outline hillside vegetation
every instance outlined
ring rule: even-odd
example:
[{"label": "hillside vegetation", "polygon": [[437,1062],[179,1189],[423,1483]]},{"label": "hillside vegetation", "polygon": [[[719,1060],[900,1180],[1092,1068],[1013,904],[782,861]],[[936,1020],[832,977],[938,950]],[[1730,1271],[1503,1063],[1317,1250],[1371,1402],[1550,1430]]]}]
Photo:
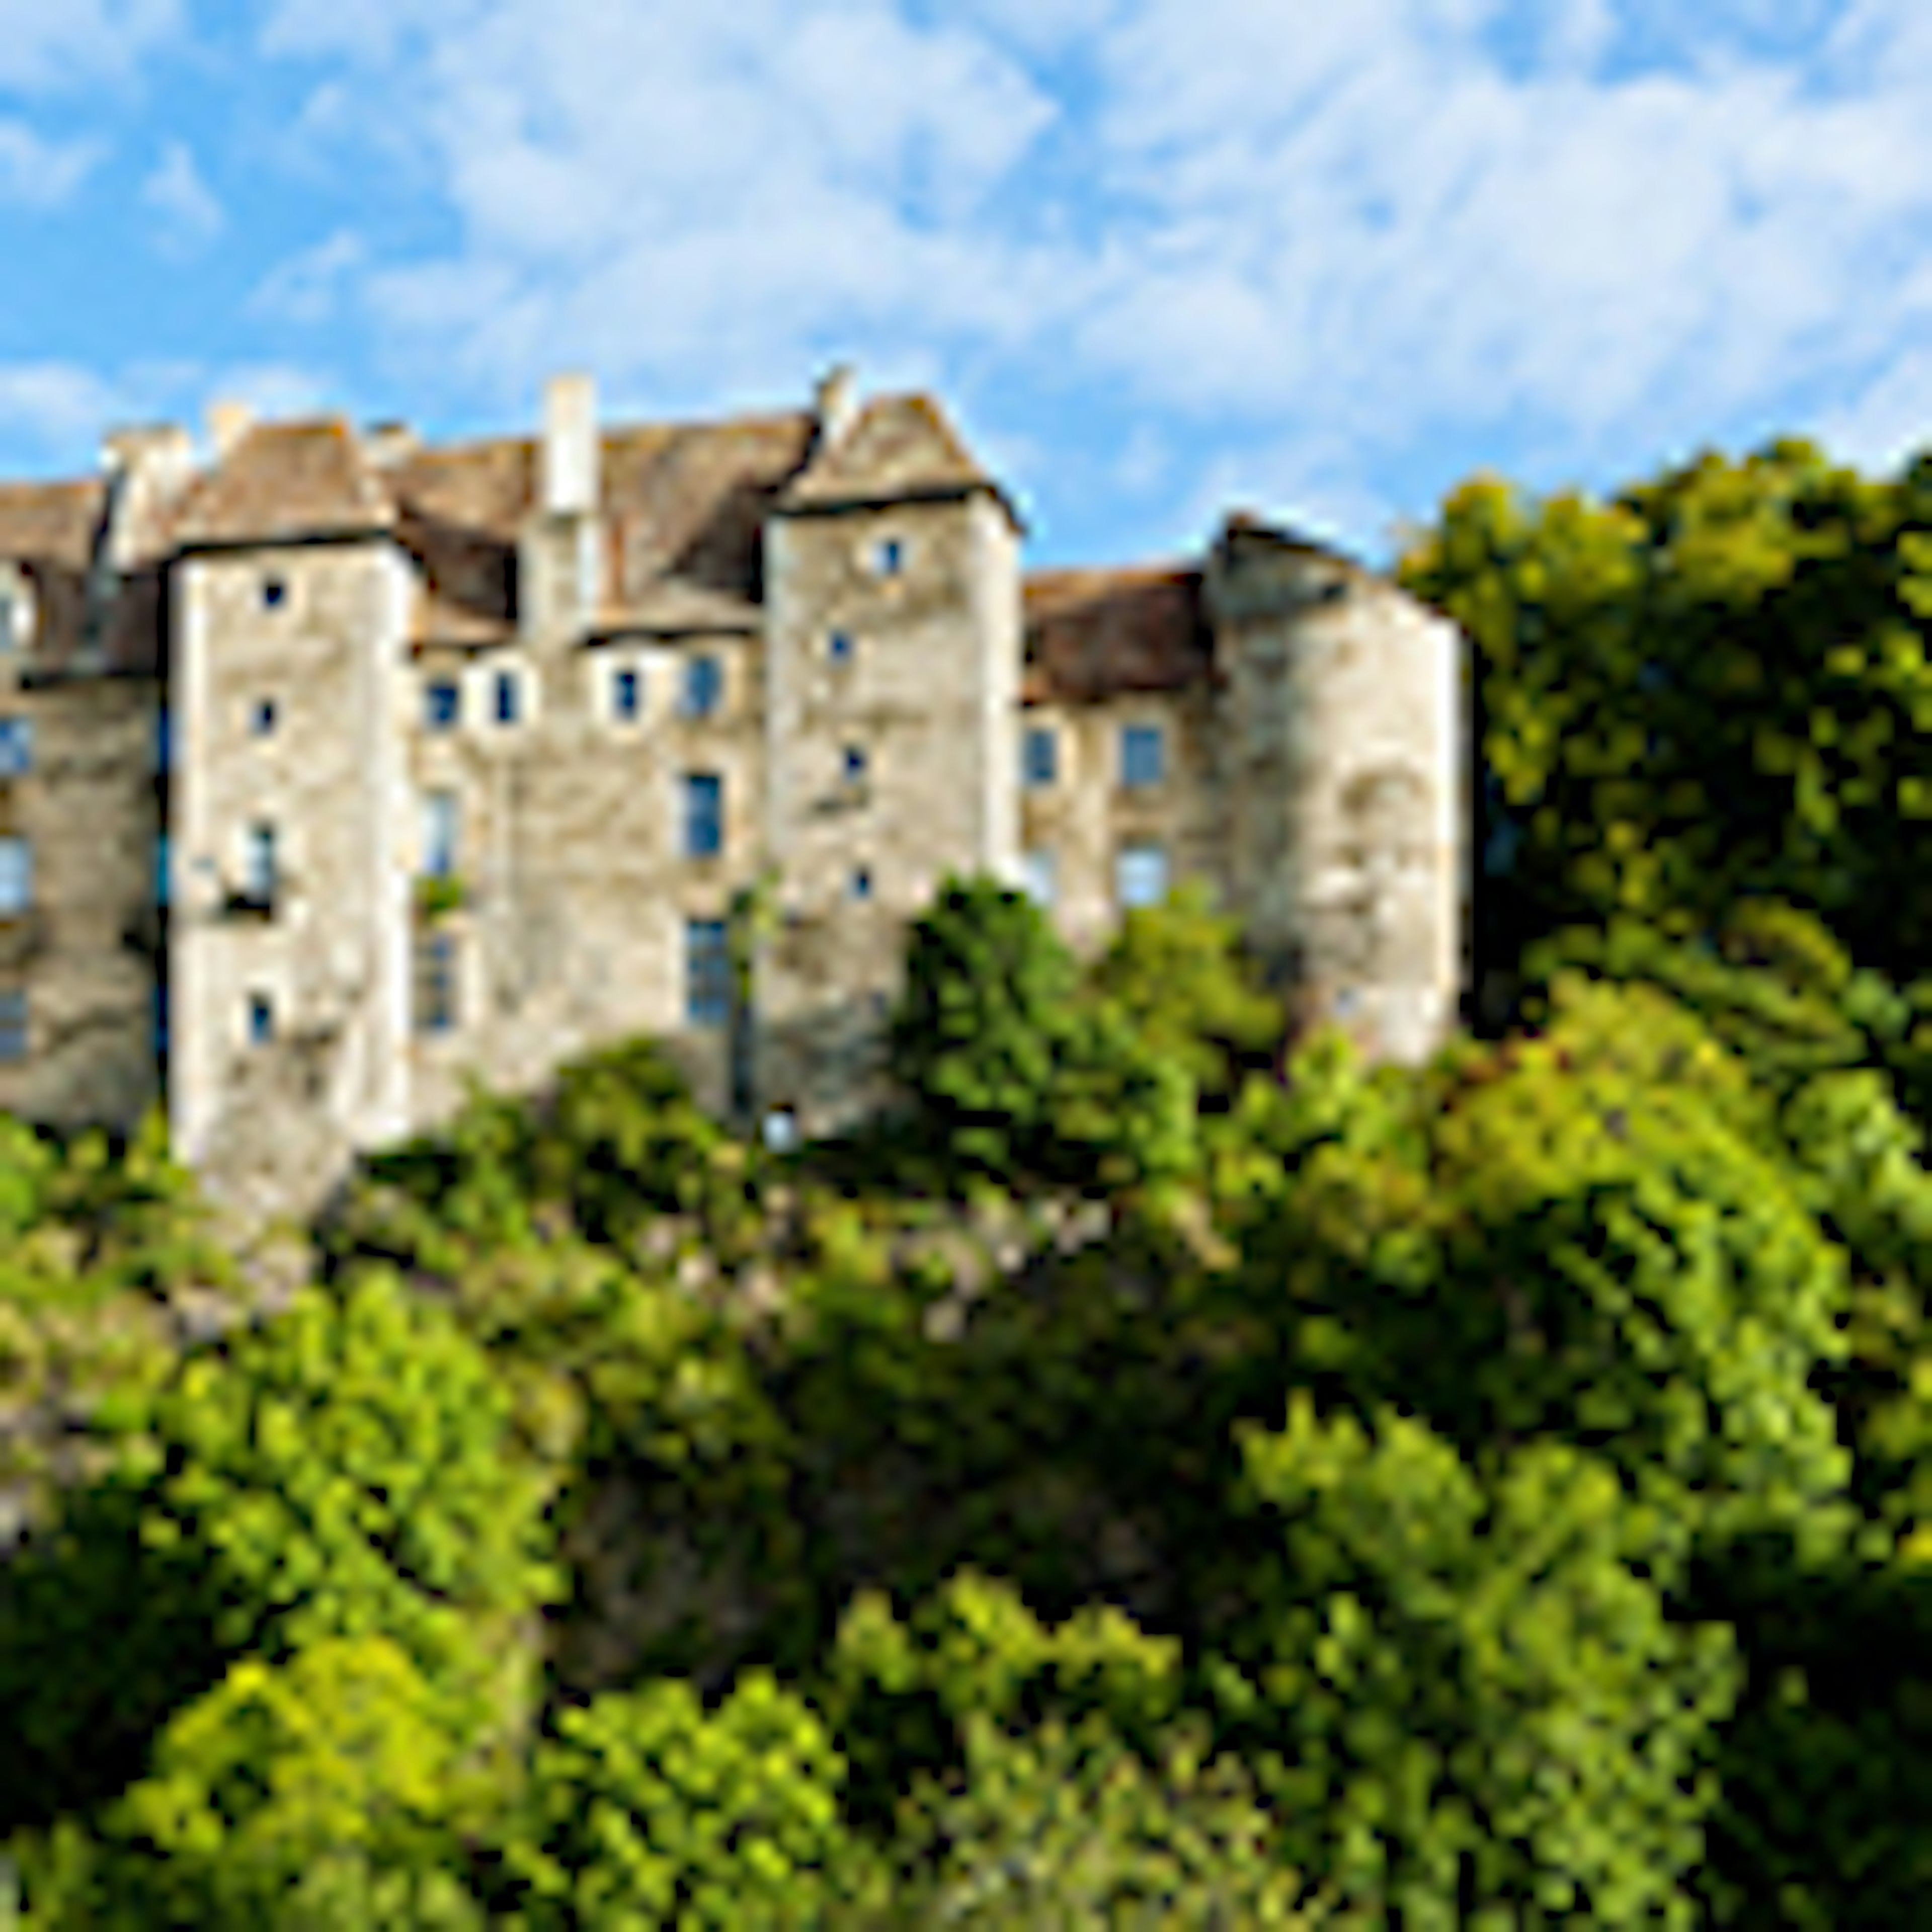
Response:
[{"label": "hillside vegetation", "polygon": [[1206,1927],[1910,1926],[1932,1892],[1932,1184],[1922,1160],[1932,1067],[1911,821],[1932,808],[1918,566],[1932,562],[1932,471],[1870,483],[1786,444],[1738,464],[1710,458],[1604,506],[1471,485],[1418,540],[1404,572],[1481,645],[1492,1017],[1420,1070],[1365,1070],[1335,1035],[1286,1044],[1228,923],[1184,892],[1083,970],[1026,902],[983,880],[952,880],[913,934],[891,1051],[903,1104],[847,1140],[776,1156],[706,1120],[649,1041],[589,1055],[527,1103],[478,1090],[447,1132],[370,1159],[311,1244],[306,1280],[274,1285],[221,1249],[161,1136],[0,1137],[0,1476],[22,1520],[0,1576],[0,1820],[32,1928]]}]

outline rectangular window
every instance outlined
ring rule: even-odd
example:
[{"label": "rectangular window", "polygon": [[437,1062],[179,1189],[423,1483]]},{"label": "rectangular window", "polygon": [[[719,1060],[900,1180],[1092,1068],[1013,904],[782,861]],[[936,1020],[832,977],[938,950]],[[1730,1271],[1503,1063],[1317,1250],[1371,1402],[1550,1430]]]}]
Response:
[{"label": "rectangular window", "polygon": [[1121,782],[1124,786],[1135,788],[1156,786],[1162,782],[1164,774],[1164,746],[1162,728],[1156,725],[1129,725],[1123,728],[1121,740]]},{"label": "rectangular window", "polygon": [[170,838],[166,831],[157,834],[155,843],[154,865],[154,903],[158,907],[166,908],[169,903],[170,884]]},{"label": "rectangular window", "polygon": [[683,850],[688,858],[714,857],[722,853],[724,832],[722,777],[714,773],[688,773],[684,778]]},{"label": "rectangular window", "polygon": [[154,747],[154,768],[156,775],[166,776],[172,768],[172,727],[170,712],[165,706],[158,711],[155,718]]},{"label": "rectangular window", "polygon": [[1025,732],[1024,753],[1024,784],[1029,788],[1040,788],[1052,786],[1057,779],[1057,734],[1049,728],[1031,728]]},{"label": "rectangular window", "polygon": [[260,993],[250,995],[248,1011],[248,1039],[251,1044],[258,1046],[268,1044],[274,1038],[274,1017],[272,1004],[266,995]]},{"label": "rectangular window", "polygon": [[423,800],[422,868],[426,876],[440,878],[451,877],[457,869],[459,800],[456,794],[446,790],[425,793]]},{"label": "rectangular window", "polygon": [[170,1006],[167,981],[163,978],[157,980],[154,985],[152,1007],[153,1049],[157,1059],[166,1059],[170,1049]]},{"label": "rectangular window", "polygon": [[0,917],[16,916],[28,910],[32,903],[32,849],[28,841],[21,837],[0,837]]},{"label": "rectangular window", "polygon": [[722,696],[722,679],[721,663],[716,657],[707,655],[694,657],[686,661],[682,704],[683,716],[693,718],[708,717],[717,710]]},{"label": "rectangular window", "polygon": [[722,920],[689,920],[686,926],[686,1010],[688,1022],[694,1026],[715,1027],[724,1025],[729,1019],[731,1000],[731,971],[726,922]]},{"label": "rectangular window", "polygon": [[428,730],[440,730],[454,728],[459,722],[460,709],[460,686],[454,680],[439,680],[429,683],[425,688],[425,723]]},{"label": "rectangular window", "polygon": [[265,903],[274,897],[276,883],[276,851],[274,827],[266,823],[257,823],[249,826],[244,855],[244,890],[250,898]]},{"label": "rectangular window", "polygon": [[638,717],[640,707],[640,678],[636,669],[625,667],[614,671],[612,683],[612,711],[614,717],[620,722],[631,722]]},{"label": "rectangular window", "polygon": [[518,682],[515,673],[501,670],[494,675],[494,716],[498,724],[515,724],[519,716],[519,698]]},{"label": "rectangular window", "polygon": [[31,722],[23,717],[0,718],[0,776],[14,776],[26,774],[31,767],[32,751]]},{"label": "rectangular window", "polygon": [[450,934],[440,932],[424,934],[418,944],[416,962],[416,1009],[417,1030],[424,1034],[451,1031],[456,1024],[458,1000],[454,939]]},{"label": "rectangular window", "polygon": [[1047,850],[1030,850],[1024,854],[1023,890],[1040,908],[1050,908],[1055,902],[1057,871],[1054,853]]},{"label": "rectangular window", "polygon": [[27,993],[23,988],[0,989],[0,1061],[17,1062],[26,1058],[28,1043]]},{"label": "rectangular window", "polygon": [[848,746],[843,752],[843,775],[847,784],[857,784],[865,778],[867,766],[866,754],[862,747]]},{"label": "rectangular window", "polygon": [[1168,884],[1166,856],[1162,847],[1152,844],[1135,844],[1125,847],[1118,854],[1116,868],[1116,897],[1122,910],[1159,904],[1166,897]]}]

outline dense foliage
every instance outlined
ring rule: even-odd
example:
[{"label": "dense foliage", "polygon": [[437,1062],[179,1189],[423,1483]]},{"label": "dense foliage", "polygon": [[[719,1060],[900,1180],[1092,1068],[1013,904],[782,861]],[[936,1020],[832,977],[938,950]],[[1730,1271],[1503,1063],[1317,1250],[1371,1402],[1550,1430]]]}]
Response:
[{"label": "dense foliage", "polygon": [[1932,1012],[1912,874],[1928,472],[1868,484],[1789,444],[1738,465],[1707,460],[1606,506],[1461,491],[1406,568],[1477,636],[1490,776],[1486,944],[1513,988],[1514,1018],[1418,1070],[1369,1069],[1332,1033],[1294,1045],[1226,919],[1184,891],[1083,964],[1022,898],[983,879],[950,880],[914,934],[892,1038],[896,1109],[844,1141],[775,1155],[711,1121],[648,1041],[588,1054],[527,1104],[477,1090],[447,1130],[370,1160],[314,1240],[313,1280],[273,1304],[212,1238],[154,1121],[125,1148],[0,1124],[0,1473],[28,1533],[0,1564],[0,1823],[33,1928],[758,1926],[1903,1927],[1932,1894]]}]

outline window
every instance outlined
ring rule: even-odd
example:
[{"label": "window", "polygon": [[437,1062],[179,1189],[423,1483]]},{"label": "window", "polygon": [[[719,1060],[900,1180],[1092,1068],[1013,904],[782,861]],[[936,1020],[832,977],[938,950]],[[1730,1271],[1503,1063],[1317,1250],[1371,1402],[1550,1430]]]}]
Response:
[{"label": "window", "polygon": [[28,910],[32,902],[32,851],[29,842],[22,837],[0,837],[0,917],[16,916]]},{"label": "window", "polygon": [[251,728],[256,736],[266,736],[273,731],[276,718],[276,708],[273,700],[257,700],[254,710]]},{"label": "window", "polygon": [[258,822],[249,826],[244,852],[244,890],[250,898],[265,904],[274,897],[276,880],[275,832],[272,825]]},{"label": "window", "polygon": [[1049,728],[1030,728],[1025,733],[1023,758],[1024,783],[1029,789],[1051,787],[1057,780],[1057,734]]},{"label": "window", "polygon": [[258,993],[250,995],[248,1011],[248,1039],[251,1044],[258,1046],[268,1044],[274,1038],[274,1018],[272,1003],[266,994]]},{"label": "window", "polygon": [[855,869],[850,876],[850,896],[854,900],[864,901],[871,898],[872,890],[872,878],[868,868],[862,867]]},{"label": "window", "polygon": [[1027,851],[1023,856],[1023,890],[1034,902],[1042,908],[1050,907],[1054,903],[1056,886],[1056,863],[1054,853],[1046,849]]},{"label": "window", "polygon": [[834,632],[828,639],[827,654],[830,661],[836,665],[842,666],[850,662],[853,655],[853,643],[849,635],[842,632]]},{"label": "window", "polygon": [[172,729],[170,711],[164,706],[158,710],[155,716],[154,746],[154,765],[156,775],[165,775],[171,770]]},{"label": "window", "polygon": [[728,1021],[731,1003],[731,971],[726,923],[724,920],[692,920],[686,922],[686,1006],[688,1021],[694,1026],[721,1027]]},{"label": "window", "polygon": [[154,982],[152,1007],[153,1049],[157,1059],[166,1060],[170,1051],[170,1006],[168,988],[166,979],[158,979]]},{"label": "window", "polygon": [[508,670],[499,670],[494,676],[494,717],[499,724],[506,724],[516,723],[519,713],[519,689],[516,674]]},{"label": "window", "polygon": [[427,876],[440,878],[451,877],[456,870],[460,800],[453,791],[440,790],[424,794],[423,803],[422,868]]},{"label": "window", "polygon": [[1123,728],[1121,740],[1121,784],[1135,788],[1156,786],[1162,782],[1164,758],[1163,733],[1158,725],[1129,725]]},{"label": "window", "polygon": [[628,722],[636,719],[639,712],[640,680],[637,670],[623,667],[615,670],[612,679],[611,702],[613,716],[620,721]]},{"label": "window", "polygon": [[20,622],[20,608],[17,598],[10,588],[0,588],[0,654],[14,651],[19,642]]},{"label": "window", "polygon": [[460,721],[460,687],[454,680],[439,680],[425,687],[426,724],[431,730],[452,728]]},{"label": "window", "polygon": [[856,784],[865,778],[867,766],[866,753],[862,747],[848,746],[843,752],[843,774],[847,784]]},{"label": "window", "polygon": [[690,658],[686,664],[681,710],[685,716],[696,718],[711,716],[718,708],[722,688],[722,666],[718,658],[707,655]]},{"label": "window", "polygon": [[416,962],[416,1009],[417,1030],[425,1034],[452,1030],[457,1020],[456,961],[454,938],[446,932],[437,932],[425,934],[418,944]]},{"label": "window", "polygon": [[264,607],[272,608],[280,606],[286,599],[286,583],[279,578],[272,577],[265,580],[262,586],[262,598]]},{"label": "window", "polygon": [[170,880],[170,842],[168,835],[164,830],[156,836],[154,854],[154,903],[158,907],[165,908],[169,903]]},{"label": "window", "polygon": [[18,1062],[26,1057],[28,1042],[27,994],[23,988],[0,989],[0,1061]]},{"label": "window", "polygon": [[1118,855],[1116,869],[1116,897],[1122,910],[1156,905],[1166,898],[1167,889],[1166,856],[1162,847],[1150,844],[1137,844],[1124,847]]},{"label": "window", "polygon": [[795,1116],[789,1108],[774,1108],[766,1113],[763,1124],[763,1138],[768,1150],[781,1154],[796,1147],[799,1137]]},{"label": "window", "polygon": [[716,856],[722,851],[723,840],[723,782],[720,775],[709,773],[688,773],[684,779],[684,825],[683,848],[686,856],[696,858]]},{"label": "window", "polygon": [[874,554],[874,569],[882,577],[896,577],[903,568],[904,556],[902,542],[898,538],[890,537],[880,540],[875,546]]},{"label": "window", "polygon": [[23,718],[0,718],[0,776],[14,776],[26,773],[30,769],[32,748],[31,721]]}]

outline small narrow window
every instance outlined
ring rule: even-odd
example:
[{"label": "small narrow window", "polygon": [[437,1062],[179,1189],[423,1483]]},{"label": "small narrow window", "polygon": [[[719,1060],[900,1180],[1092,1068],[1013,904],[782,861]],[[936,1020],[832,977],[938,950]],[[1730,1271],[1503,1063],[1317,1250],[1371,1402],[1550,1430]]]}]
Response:
[{"label": "small narrow window", "polygon": [[276,883],[276,835],[273,825],[259,821],[249,827],[244,859],[244,890],[248,897],[259,904],[266,904],[274,898]]},{"label": "small narrow window", "polygon": [[706,655],[692,658],[686,663],[682,710],[686,717],[700,718],[711,716],[718,708],[722,692],[722,666],[717,657]]},{"label": "small narrow window", "polygon": [[684,807],[683,848],[686,856],[694,858],[716,856],[722,851],[723,842],[723,779],[718,773],[686,773],[684,782]]},{"label": "small narrow window", "polygon": [[790,1108],[778,1107],[768,1111],[763,1124],[763,1136],[767,1150],[780,1154],[790,1150],[798,1144],[798,1133],[795,1117]]},{"label": "small narrow window", "polygon": [[0,776],[16,776],[26,774],[30,769],[32,760],[31,721],[22,717],[0,718]]},{"label": "small narrow window", "polygon": [[170,1004],[168,986],[165,978],[158,978],[153,985],[152,1008],[153,1052],[158,1060],[166,1060],[170,1052]]},{"label": "small narrow window", "polygon": [[155,713],[153,748],[154,768],[156,776],[165,776],[171,770],[172,731],[170,714],[166,707],[162,706]]},{"label": "small narrow window", "polygon": [[27,839],[16,836],[0,838],[0,918],[20,916],[28,909],[32,902],[32,848]]},{"label": "small narrow window", "polygon": [[1162,782],[1164,773],[1164,746],[1162,728],[1151,725],[1131,725],[1124,728],[1121,739],[1121,783],[1127,788],[1156,787]]},{"label": "small narrow window", "polygon": [[455,942],[452,934],[438,931],[425,935],[420,942],[417,956],[416,1000],[417,1030],[421,1033],[433,1034],[452,1031],[456,1024],[458,1009]]},{"label": "small narrow window", "polygon": [[278,608],[284,603],[286,596],[286,583],[279,577],[272,577],[265,580],[262,586],[262,603],[266,608]]},{"label": "small narrow window", "polygon": [[731,1000],[731,970],[727,926],[724,920],[692,920],[687,922],[686,932],[686,1010],[688,1022],[694,1026],[715,1027],[724,1025],[729,1019]]},{"label": "small narrow window", "polygon": [[1163,848],[1154,844],[1135,844],[1124,847],[1118,856],[1116,867],[1116,896],[1122,910],[1157,905],[1165,898],[1167,891],[1167,860]]},{"label": "small narrow window", "polygon": [[26,1058],[28,1043],[27,993],[24,988],[0,989],[0,1062],[17,1062]]},{"label": "small narrow window", "polygon": [[1055,856],[1050,850],[1030,850],[1024,854],[1023,889],[1029,898],[1042,908],[1049,908],[1054,903],[1056,884]]},{"label": "small narrow window", "polygon": [[154,902],[158,907],[166,908],[170,902],[170,838],[166,831],[157,834],[154,854]]},{"label": "small narrow window", "polygon": [[1036,789],[1053,786],[1057,778],[1057,734],[1051,728],[1030,728],[1025,733],[1023,764],[1024,782],[1028,788]]},{"label": "small narrow window", "polygon": [[872,876],[868,868],[862,867],[855,869],[850,875],[850,896],[855,901],[869,901],[872,893]]},{"label": "small narrow window", "polygon": [[447,878],[456,872],[460,803],[457,794],[446,790],[424,794],[423,805],[422,846],[422,872],[430,878]]},{"label": "small narrow window", "polygon": [[494,681],[494,714],[498,724],[508,724],[516,723],[519,715],[519,698],[518,681],[514,672],[501,670],[496,674]]},{"label": "small narrow window", "polygon": [[612,709],[614,717],[622,722],[634,721],[639,712],[640,686],[639,674],[634,668],[620,668],[614,673],[612,687]]},{"label": "small narrow window", "polygon": [[460,720],[460,686],[452,680],[437,680],[428,685],[425,692],[425,719],[428,729],[436,730],[452,728]]},{"label": "small narrow window", "polygon": [[854,654],[853,642],[848,634],[842,632],[833,632],[828,639],[827,652],[830,661],[835,665],[843,666],[849,663]]},{"label": "small narrow window", "polygon": [[272,733],[276,722],[276,706],[272,700],[258,700],[254,706],[251,726],[256,736],[266,736]]},{"label": "small narrow window", "polygon": [[248,1012],[248,1038],[251,1044],[259,1046],[268,1044],[274,1039],[274,1015],[271,1001],[266,994],[258,993],[250,995]]},{"label": "small narrow window", "polygon": [[880,540],[874,549],[874,567],[881,577],[896,577],[903,568],[904,556],[902,542],[895,536]]},{"label": "small narrow window", "polygon": [[861,747],[849,746],[844,748],[843,756],[843,769],[844,781],[848,784],[856,784],[864,779],[867,770],[866,752]]}]

